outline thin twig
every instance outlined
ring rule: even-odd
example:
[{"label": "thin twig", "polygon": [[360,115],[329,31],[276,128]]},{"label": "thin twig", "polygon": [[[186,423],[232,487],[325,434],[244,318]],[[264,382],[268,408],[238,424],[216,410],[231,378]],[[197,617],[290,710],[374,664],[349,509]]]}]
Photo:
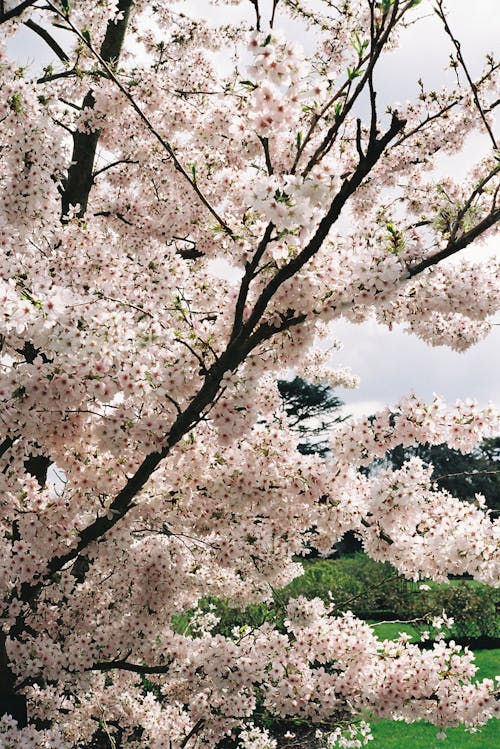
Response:
[{"label": "thin twig", "polygon": [[48,4],[51,10],[66,21],[73,32],[99,62],[113,82],[127,99],[134,110],[146,126],[147,129],[160,144],[170,157],[175,168],[190,185],[200,200],[216,220],[223,230],[230,238],[235,239],[234,232],[211,205],[198,186],[195,180],[191,178],[175,154],[174,150],[170,144],[165,140],[155,128],[147,116],[139,106],[133,97],[117,77],[109,64],[105,61],[101,55],[73,24],[69,16],[64,14],[50,2]]},{"label": "thin twig", "polygon": [[485,231],[500,220],[500,207],[496,210],[492,211],[481,221],[474,227],[464,234],[454,242],[448,243],[444,249],[429,256],[414,266],[409,271],[409,278],[413,277],[419,274],[427,268],[432,266],[453,255],[465,248],[481,235]]},{"label": "thin twig", "polygon": [[67,63],[70,59],[66,52],[62,48],[47,30],[35,22],[31,19],[29,19],[23,23],[25,25],[40,36],[54,52],[63,63]]},{"label": "thin twig", "polygon": [[0,10],[0,24],[5,22],[9,20],[22,14],[23,11],[29,7],[35,4],[36,0],[23,0],[25,1],[18,4],[18,5],[10,10],[4,11],[4,2],[1,3]]},{"label": "thin twig", "polygon": [[444,28],[446,33],[452,42],[456,50],[458,59],[465,74],[472,92],[475,104],[495,150],[498,149],[498,146],[492,130],[484,112],[478,96],[477,88],[472,79],[462,54],[460,42],[454,36],[448,23],[444,9],[442,0],[437,0],[437,6],[434,10],[443,23]]},{"label": "thin twig", "polygon": [[261,18],[259,4],[259,0],[249,0],[250,2],[253,6],[255,10],[256,18],[256,29],[259,33],[261,30]]}]

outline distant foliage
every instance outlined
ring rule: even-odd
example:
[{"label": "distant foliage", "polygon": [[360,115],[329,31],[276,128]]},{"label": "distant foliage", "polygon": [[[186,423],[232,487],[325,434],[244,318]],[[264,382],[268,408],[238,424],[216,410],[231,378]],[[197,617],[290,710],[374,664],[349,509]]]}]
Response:
[{"label": "distant foliage", "polygon": [[346,417],[339,414],[344,401],[337,397],[329,385],[312,383],[297,376],[292,380],[278,380],[278,387],[291,428],[299,434],[300,440],[298,450],[303,454],[317,454],[321,457],[325,457],[330,451],[328,436],[329,432],[334,424],[344,421]]},{"label": "distant foliage", "polygon": [[398,446],[388,452],[385,458],[376,462],[374,467],[388,465],[395,470],[399,470],[405,461],[412,457],[416,457],[433,466],[432,478],[440,489],[445,489],[458,498],[470,501],[478,494],[483,495],[487,506],[497,514],[500,513],[500,437],[486,439],[470,453],[466,454],[450,447],[445,443],[436,445],[422,444],[415,446]]}]

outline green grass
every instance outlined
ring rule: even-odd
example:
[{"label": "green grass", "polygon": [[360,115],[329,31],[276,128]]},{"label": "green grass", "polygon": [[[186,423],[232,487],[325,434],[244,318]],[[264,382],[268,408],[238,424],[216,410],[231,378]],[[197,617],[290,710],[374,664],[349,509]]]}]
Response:
[{"label": "green grass", "polygon": [[[438,728],[422,721],[412,724],[386,720],[372,721],[372,729],[374,740],[369,745],[370,749],[492,749],[498,745],[500,721],[493,719],[476,734],[469,734],[462,728],[453,728],[446,731],[448,739],[446,742],[436,739]],[[477,679],[493,678],[500,673],[500,649],[476,651],[475,656],[475,661],[479,669]],[[388,627],[390,625],[381,625],[377,630]]]},{"label": "green grass", "polygon": [[396,640],[399,636],[399,634],[404,632],[410,636],[410,642],[417,642],[420,638],[420,631],[424,629],[422,625],[418,628],[406,623],[386,622],[379,624],[369,619],[368,623],[372,625],[374,633],[380,640],[389,639]]},{"label": "green grass", "polygon": [[383,720],[372,724],[372,731],[374,739],[369,745],[370,749],[494,749],[497,745],[499,720],[492,720],[478,732],[474,734],[467,734],[463,728],[453,728],[446,731],[447,741],[443,741],[436,738],[437,728],[429,724],[421,722],[413,724],[409,724],[401,722]]}]

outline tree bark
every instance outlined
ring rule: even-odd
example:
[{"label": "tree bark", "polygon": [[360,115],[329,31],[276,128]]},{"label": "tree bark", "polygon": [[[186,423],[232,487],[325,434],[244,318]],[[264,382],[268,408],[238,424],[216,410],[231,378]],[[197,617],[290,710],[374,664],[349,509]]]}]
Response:
[{"label": "tree bark", "polygon": [[[73,150],[70,164],[62,195],[62,217],[67,216],[72,207],[79,206],[76,216],[83,218],[86,212],[90,193],[93,185],[93,170],[96,152],[100,134],[98,130],[89,133],[77,132],[73,133]],[[112,21],[108,22],[105,37],[101,46],[100,55],[106,63],[112,66],[118,61],[121,52],[131,10],[134,0],[119,0],[118,10],[122,13],[122,18],[116,23]],[[96,103],[91,89],[86,95],[83,102],[83,108],[92,109]]]}]

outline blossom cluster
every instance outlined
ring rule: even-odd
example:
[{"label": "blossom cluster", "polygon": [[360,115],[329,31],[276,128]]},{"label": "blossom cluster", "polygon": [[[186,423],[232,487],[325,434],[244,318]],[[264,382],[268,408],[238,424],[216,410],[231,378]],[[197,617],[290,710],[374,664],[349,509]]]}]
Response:
[{"label": "blossom cluster", "polygon": [[[394,49],[414,3],[371,5],[357,0],[312,11],[303,3],[275,3],[276,23],[254,16],[258,3],[219,2],[237,8],[246,19],[213,25],[192,1],[180,13],[175,3],[55,1],[41,7],[26,7],[1,27],[11,34],[30,17],[46,41],[56,23],[67,31],[49,46],[59,60],[40,71],[20,69],[0,47],[0,494],[1,679],[27,697],[30,724],[18,729],[7,716],[0,723],[1,747],[67,749],[90,742],[98,726],[120,732],[124,748],[180,749],[188,740],[210,748],[229,736],[246,749],[274,747],[274,738],[257,723],[257,709],[330,727],[330,745],[357,746],[370,738],[367,727],[354,728],[361,714],[475,727],[494,714],[492,682],[476,682],[471,653],[440,641],[428,652],[406,642],[380,642],[367,625],[316,600],[289,602],[282,632],[267,624],[222,637],[213,613],[201,615],[196,604],[208,594],[240,604],[263,601],[303,572],[297,558],[312,546],[326,556],[348,530],[357,533],[371,557],[388,560],[409,579],[467,573],[498,585],[498,527],[480,503],[465,505],[432,485],[429,469],[418,461],[370,476],[361,470],[397,444],[446,443],[465,452],[499,430],[497,413],[465,399],[448,412],[438,397],[429,405],[412,395],[371,418],[340,425],[332,436],[333,459],[325,463],[301,454],[281,407],[276,379],[291,369],[315,382],[355,388],[358,378],[345,367],[329,367],[329,348],[337,319],[360,323],[374,316],[389,327],[399,322],[428,342],[463,350],[487,334],[498,305],[498,276],[492,263],[454,261],[459,250],[496,232],[499,167],[494,153],[479,161],[464,180],[436,179],[433,170],[440,152],[460,149],[471,132],[488,124],[497,67],[488,60],[473,92],[466,87],[421,92],[417,103],[376,108],[358,120],[361,99],[372,84],[369,67]],[[278,16],[284,27],[303,22],[301,45],[276,28]],[[190,631],[180,634],[174,622],[195,608]]]}]

